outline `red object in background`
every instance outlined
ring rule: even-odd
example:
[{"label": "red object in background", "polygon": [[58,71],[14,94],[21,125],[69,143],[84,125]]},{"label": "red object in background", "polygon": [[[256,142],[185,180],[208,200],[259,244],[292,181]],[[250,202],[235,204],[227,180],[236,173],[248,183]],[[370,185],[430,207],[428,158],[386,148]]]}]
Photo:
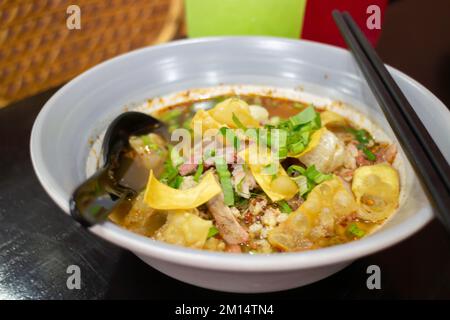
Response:
[{"label": "red object in background", "polygon": [[367,18],[371,15],[366,12],[369,5],[376,5],[380,7],[381,11],[381,21],[383,21],[384,12],[387,6],[388,0],[307,0],[306,9],[303,28],[301,38],[335,45],[343,47],[347,47],[338,30],[332,17],[332,10],[337,9],[343,11],[348,11],[374,47],[381,33],[381,30],[375,29],[371,30],[367,28],[366,24]]}]

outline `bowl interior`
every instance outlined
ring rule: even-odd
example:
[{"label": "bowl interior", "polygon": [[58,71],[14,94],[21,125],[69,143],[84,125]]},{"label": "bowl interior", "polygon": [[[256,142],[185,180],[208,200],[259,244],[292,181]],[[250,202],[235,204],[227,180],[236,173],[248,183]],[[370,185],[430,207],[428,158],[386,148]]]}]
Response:
[{"label": "bowl interior", "polygon": [[[68,200],[73,190],[86,176],[86,160],[90,147],[90,139],[103,131],[112,119],[124,110],[124,106],[133,107],[133,103],[140,103],[145,99],[191,88],[215,86],[222,84],[250,84],[292,88],[301,86],[305,91],[348,102],[379,122],[390,136],[394,137],[375,100],[348,51],[312,42],[262,37],[235,37],[231,38],[209,38],[179,41],[164,45],[140,49],[105,62],[89,70],[66,85],[49,100],[39,115],[33,128],[31,143],[31,154],[36,173],[47,192],[64,211],[68,212]],[[409,190],[408,199],[397,213],[378,233],[353,243],[299,254],[283,254],[283,259],[272,259],[270,266],[256,266],[258,260],[268,257],[244,257],[253,258],[247,268],[287,268],[348,260],[378,250],[401,240],[414,232],[431,219],[432,213],[428,202],[410,167],[406,164]],[[200,263],[219,268],[219,261],[211,262],[210,256],[221,256],[223,267],[233,268],[242,263],[242,258],[219,254],[174,247],[133,234],[109,223],[91,229],[96,233],[119,245],[143,254],[176,261],[183,255],[187,259],[184,263],[195,265]],[[443,104],[421,85],[400,72],[391,68],[394,77],[448,160],[450,159],[450,114]],[[283,260],[290,259],[291,265],[287,266]]]}]

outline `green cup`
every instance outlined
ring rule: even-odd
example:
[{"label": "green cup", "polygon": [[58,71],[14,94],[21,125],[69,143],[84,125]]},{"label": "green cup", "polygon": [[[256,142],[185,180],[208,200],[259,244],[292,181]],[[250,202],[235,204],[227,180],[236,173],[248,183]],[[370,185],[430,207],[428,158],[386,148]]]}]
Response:
[{"label": "green cup", "polygon": [[186,6],[187,31],[189,37],[197,37],[227,35],[261,35],[294,38],[299,38],[301,33],[306,3],[307,0],[185,0]]}]

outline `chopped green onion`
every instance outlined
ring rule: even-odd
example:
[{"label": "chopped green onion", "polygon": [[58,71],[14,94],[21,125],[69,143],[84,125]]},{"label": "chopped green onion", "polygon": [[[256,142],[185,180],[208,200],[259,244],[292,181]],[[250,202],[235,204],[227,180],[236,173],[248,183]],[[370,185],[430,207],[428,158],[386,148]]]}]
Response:
[{"label": "chopped green onion", "polygon": [[182,127],[188,130],[191,130],[191,119],[188,119],[184,121]]},{"label": "chopped green onion", "polygon": [[103,207],[100,205],[95,204],[90,207],[89,208],[89,213],[90,211],[91,215],[96,216],[100,213],[101,210],[102,212]]},{"label": "chopped green onion", "polygon": [[219,231],[215,226],[211,226],[213,227],[210,227],[208,232],[207,239],[211,238],[212,237],[213,237],[219,233]]},{"label": "chopped green onion", "polygon": [[306,169],[298,165],[292,165],[288,167],[287,172],[290,176],[291,175],[295,172],[297,172],[303,175],[304,174]]},{"label": "chopped green onion", "polygon": [[297,102],[295,102],[292,106],[294,108],[299,109],[303,109],[307,106],[305,104]]},{"label": "chopped green onion", "polygon": [[178,189],[183,181],[184,177],[180,175],[177,175],[168,185],[173,188]]},{"label": "chopped green onion", "polygon": [[200,163],[198,166],[198,167],[194,175],[194,180],[195,182],[199,182],[199,179],[203,172],[203,163]]},{"label": "chopped green onion", "polygon": [[282,200],[277,202],[277,204],[280,206],[281,212],[286,213],[290,213],[292,212],[292,208],[289,205],[285,200]]},{"label": "chopped green onion", "polygon": [[205,159],[208,159],[214,157],[216,153],[215,149],[210,149],[206,150],[206,151],[204,155]]},{"label": "chopped green onion", "polygon": [[161,115],[160,119],[165,122],[171,122],[175,120],[183,113],[181,109],[173,109],[173,110],[166,112],[165,113]]},{"label": "chopped green onion", "polygon": [[278,168],[279,164],[277,163],[272,163],[263,167],[263,169],[261,171],[262,174],[267,175],[273,175],[277,173],[278,172]]},{"label": "chopped green onion", "polygon": [[363,129],[357,130],[350,127],[346,127],[347,131],[354,135],[357,141],[363,144],[367,144],[373,139],[369,133],[365,130]]},{"label": "chopped green onion", "polygon": [[233,187],[231,181],[231,175],[228,169],[228,165],[227,164],[223,158],[218,158],[215,160],[215,164],[216,168],[222,188],[224,196],[224,203],[229,206],[233,205],[234,203],[234,194]]},{"label": "chopped green onion", "polygon": [[[178,173],[178,172],[177,168],[173,165],[171,157],[168,157],[166,161],[165,161],[163,165],[164,169],[162,174],[160,178],[160,181],[168,185],[174,182],[172,181],[177,177]],[[172,151],[171,147],[168,148]]]},{"label": "chopped green onion", "polygon": [[236,191],[238,192],[242,192],[242,186],[245,178],[242,178],[236,186]]},{"label": "chopped green onion", "polygon": [[227,127],[221,127],[219,130],[220,133],[224,136],[226,136]]},{"label": "chopped green onion", "polygon": [[220,133],[227,139],[229,138],[233,143],[234,149],[237,150],[240,148],[240,141],[231,129],[225,127],[221,127],[219,130]]},{"label": "chopped green onion", "polygon": [[268,122],[269,122],[270,125],[276,126],[280,123],[281,119],[280,117],[276,116],[272,117],[271,117]]},{"label": "chopped green onion", "polygon": [[320,117],[318,113],[317,113],[312,105],[311,105],[296,115],[289,118],[289,120],[293,126],[303,125],[316,120],[317,117],[321,118]]},{"label": "chopped green onion", "polygon": [[232,115],[232,119],[234,123],[235,123],[238,128],[245,130],[246,128],[235,114],[234,112]]},{"label": "chopped green onion", "polygon": [[311,132],[313,131],[308,131],[304,132],[301,132],[300,135],[301,140],[303,140],[304,145],[307,146],[310,140]]},{"label": "chopped green onion", "polygon": [[147,146],[153,143],[152,142],[152,141],[150,137],[151,136],[145,135],[141,136],[140,135],[141,140],[145,146]]},{"label": "chopped green onion", "polygon": [[160,153],[161,153],[161,147],[157,144],[152,141],[151,137],[147,135],[142,135],[144,136],[140,136],[140,138],[144,145],[148,147],[151,150],[156,151]]},{"label": "chopped green onion", "polygon": [[296,154],[301,153],[305,148],[305,144],[304,146],[303,141],[299,141],[293,144],[289,145],[289,150],[292,154]]},{"label": "chopped green onion", "polygon": [[259,129],[260,128],[252,128],[248,129],[245,129],[245,136],[249,138],[251,140],[255,141],[259,144],[260,143],[259,138],[260,140]]},{"label": "chopped green onion", "polygon": [[173,164],[173,166],[177,168],[180,165],[184,163],[184,161],[183,157],[181,157],[178,151],[174,148],[172,148],[170,153],[170,157]]},{"label": "chopped green onion", "polygon": [[361,229],[358,227],[356,223],[351,223],[347,228],[347,232],[350,234],[359,238],[363,237],[365,234],[365,232]]},{"label": "chopped green onion", "polygon": [[307,178],[313,181],[317,184],[319,184],[323,182],[332,178],[332,175],[330,174],[324,174],[320,172],[320,171],[316,169],[315,165],[312,165],[307,168],[304,174]]},{"label": "chopped green onion", "polygon": [[306,169],[298,165],[291,165],[287,170],[287,172],[290,176],[296,172],[300,174],[299,176],[291,177],[297,184],[299,188],[299,193],[302,197],[310,192],[316,185],[321,183],[332,178],[332,174],[324,174],[315,168],[315,165],[310,166]]},{"label": "chopped green onion", "polygon": [[311,191],[313,187],[313,183],[309,182],[309,181],[306,176],[301,175],[299,176],[291,178],[297,183],[297,184],[299,188],[299,195],[303,197],[305,195]]},{"label": "chopped green onion", "polygon": [[95,189],[94,194],[96,195],[100,195],[100,194],[102,191],[102,186],[101,188],[99,180],[95,180],[95,187],[94,185]]},{"label": "chopped green onion", "polygon": [[280,147],[279,151],[278,152],[278,158],[280,159],[284,159],[286,158],[288,154],[288,150],[287,147]]},{"label": "chopped green onion", "polygon": [[169,184],[178,174],[178,170],[173,166],[171,161],[170,158],[164,162],[164,170],[161,176],[160,180],[162,183]]},{"label": "chopped green onion", "polygon": [[268,140],[264,141],[267,146],[271,148],[273,146],[274,148],[278,148],[278,157],[282,159],[287,157],[288,152],[287,145],[287,140],[288,134],[286,130],[280,129],[276,129],[269,127],[266,126],[261,132],[267,132],[267,139]]},{"label": "chopped green onion", "polygon": [[248,204],[249,200],[243,197],[238,196],[236,201],[235,202],[235,206],[238,207],[246,207]]},{"label": "chopped green onion", "polygon": [[149,149],[156,151],[159,151],[160,150],[160,146],[154,143],[152,143],[148,145]]},{"label": "chopped green onion", "polygon": [[375,154],[367,148],[365,148],[364,147],[363,152],[366,156],[368,160],[373,161],[375,161],[377,158]]},{"label": "chopped green onion", "polygon": [[353,134],[358,141],[359,143],[356,147],[363,152],[366,157],[369,161],[373,161],[377,160],[377,156],[371,151],[367,148],[367,144],[373,139],[371,135],[365,130],[364,129],[358,130],[356,130],[352,128],[347,128],[347,131]]}]

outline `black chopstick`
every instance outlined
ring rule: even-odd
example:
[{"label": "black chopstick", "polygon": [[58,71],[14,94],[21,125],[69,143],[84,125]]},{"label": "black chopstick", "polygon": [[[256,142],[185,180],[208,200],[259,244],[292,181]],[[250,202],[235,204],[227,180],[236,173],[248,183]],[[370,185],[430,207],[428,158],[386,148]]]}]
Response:
[{"label": "black chopstick", "polygon": [[332,15],[343,37],[350,49],[386,117],[410,161],[437,210],[437,216],[450,232],[450,188],[449,183],[450,169],[448,164],[403,94],[392,78],[382,62],[365,38],[348,13],[343,15],[335,10]]},{"label": "black chopstick", "polygon": [[450,167],[432,138],[405,96],[384,65],[380,58],[373,49],[357,25],[348,12],[344,12],[343,17],[359,43],[362,49],[371,62],[386,87],[389,88],[392,97],[396,103],[395,107],[399,107],[399,109],[407,120],[417,137],[425,151],[434,165],[442,175],[444,182],[450,191]]}]

